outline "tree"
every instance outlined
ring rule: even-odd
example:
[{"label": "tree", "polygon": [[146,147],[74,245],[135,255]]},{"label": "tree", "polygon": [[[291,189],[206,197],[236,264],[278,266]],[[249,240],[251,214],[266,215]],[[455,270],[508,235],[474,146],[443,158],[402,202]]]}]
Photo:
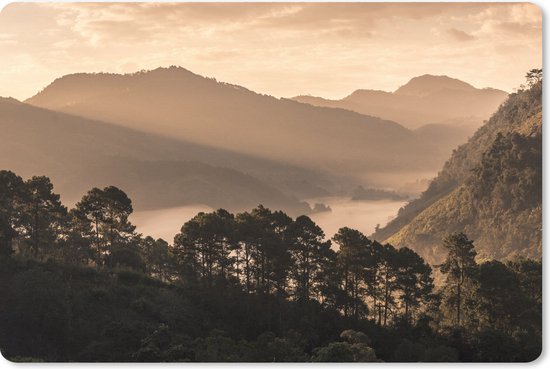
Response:
[{"label": "tree", "polygon": [[133,210],[131,201],[123,191],[114,186],[110,186],[103,189],[94,188],[85,195],[80,202],[76,204],[73,214],[79,224],[78,228],[83,232],[82,236],[90,238],[96,253],[95,261],[97,265],[101,265],[103,261],[103,256],[112,253],[116,247],[122,247],[130,241],[135,236],[134,232],[135,228],[128,219]]},{"label": "tree", "polygon": [[448,251],[448,255],[444,263],[440,267],[440,271],[446,275],[446,288],[451,295],[448,303],[455,306],[455,321],[457,326],[461,326],[462,311],[464,296],[463,298],[465,284],[472,280],[476,265],[475,257],[476,253],[473,242],[463,233],[453,233],[444,239],[444,246]]},{"label": "tree", "polygon": [[121,268],[130,269],[138,272],[145,273],[146,271],[146,265],[141,256],[137,245],[133,244],[129,244],[122,247],[114,247],[106,257],[106,261],[110,268]]},{"label": "tree", "polygon": [[508,262],[507,266],[516,273],[519,279],[521,288],[526,297],[536,304],[542,304],[542,262],[530,259],[522,258],[518,258]]},{"label": "tree", "polygon": [[248,357],[243,361],[266,362],[304,362],[308,360],[308,355],[304,353],[305,343],[302,337],[295,332],[289,332],[283,337],[278,337],[273,333],[268,331],[263,333],[258,336],[249,349],[251,351]]},{"label": "tree", "polygon": [[53,193],[53,186],[48,177],[43,176],[39,177],[36,176],[25,182],[25,195],[22,218],[23,237],[30,248],[35,258],[47,256],[48,255],[53,256],[54,252],[53,247],[57,245],[61,238],[66,228],[67,216],[67,208],[61,204],[60,195]]},{"label": "tree", "polygon": [[318,362],[353,362],[354,360],[353,350],[350,343],[344,342],[331,342],[327,346],[316,348],[314,351],[314,355],[311,361]]},{"label": "tree", "polygon": [[521,315],[522,311],[528,310],[526,304],[528,299],[522,293],[518,276],[515,272],[499,261],[488,261],[479,265],[476,277],[478,284],[476,294],[479,300],[479,304],[478,314],[482,323],[488,327],[496,328],[503,332],[511,334],[514,326],[518,326],[518,320]]},{"label": "tree", "polygon": [[232,250],[231,246],[232,240],[231,234],[234,217],[223,208],[211,213],[206,213],[202,212],[183,225],[179,234],[175,236],[174,244],[175,250],[184,276],[191,277],[195,276],[209,287],[213,286],[215,280],[224,281],[231,271],[233,258],[231,255]]},{"label": "tree", "polygon": [[[394,292],[396,292],[398,288],[399,264],[399,255],[397,250],[390,244],[386,244],[382,246],[381,255],[381,271],[380,269],[383,295],[382,294],[383,302],[383,318],[382,325],[387,325],[389,315],[395,305],[395,299]],[[381,323],[379,316],[379,324]]]},{"label": "tree", "polygon": [[532,69],[527,72],[525,77],[529,86],[530,87],[534,87],[532,86],[536,85],[542,81],[542,69],[540,69],[534,68],[536,69]]},{"label": "tree", "polygon": [[324,347],[314,349],[314,353],[313,362],[375,362],[379,361],[374,350],[369,346],[370,340],[364,333],[351,330],[347,330],[342,332],[340,336],[345,342],[333,342]]},{"label": "tree", "polygon": [[385,295],[385,290],[384,261],[385,247],[377,241],[373,241],[370,247],[370,257],[371,261],[369,264],[369,269],[367,270],[365,282],[367,287],[367,294],[372,300],[372,311],[374,318],[378,321],[378,325],[382,324],[382,320]]},{"label": "tree", "polygon": [[111,247],[123,245],[134,236],[135,227],[129,221],[129,217],[133,211],[132,202],[125,192],[114,186],[109,186],[103,189],[103,218],[106,236],[108,244]]},{"label": "tree", "polygon": [[92,247],[95,249],[95,262],[97,266],[101,264],[103,248],[102,225],[104,221],[104,192],[98,188],[93,188],[85,195],[83,197],[81,201],[77,203],[73,212],[74,220],[78,225],[78,229],[82,231],[82,236],[86,238],[90,238]]},{"label": "tree", "polygon": [[94,234],[91,226],[87,219],[83,216],[75,209],[71,209],[68,213],[66,227],[64,230],[65,235],[60,242],[61,253],[63,262],[74,265],[81,264],[89,264],[94,261],[97,263],[97,253],[92,244],[92,240],[94,239]]},{"label": "tree", "polygon": [[21,225],[22,207],[24,196],[24,184],[22,178],[10,171],[1,170],[0,173],[0,256],[10,256],[13,252],[13,241],[18,234],[18,229]]},{"label": "tree", "polygon": [[327,267],[327,260],[329,257],[330,241],[324,241],[325,236],[321,228],[314,223],[308,216],[299,216],[292,224],[290,229],[292,265],[291,273],[294,283],[294,296],[300,300],[306,300],[319,295],[320,291],[319,285],[323,279],[322,275],[323,269]]},{"label": "tree", "polygon": [[346,306],[347,302],[346,292],[342,288],[341,282],[343,278],[342,270],[339,268],[337,254],[331,247],[326,252],[325,258],[323,260],[323,266],[317,276],[316,284],[321,304],[325,306],[329,306],[335,309],[340,310]]},{"label": "tree", "polygon": [[256,251],[253,255],[256,264],[257,278],[260,293],[269,293],[274,292],[280,297],[287,297],[287,290],[288,276],[292,261],[288,248],[290,243],[289,228],[292,224],[292,219],[288,215],[281,211],[272,211],[260,205],[251,212],[252,216],[255,217],[260,228],[260,236],[256,245]]},{"label": "tree", "polygon": [[427,303],[431,296],[434,287],[433,280],[431,276],[432,269],[417,253],[406,247],[398,249],[397,261],[398,269],[396,285],[401,294],[399,298],[404,308],[404,317],[410,323],[411,311],[423,303]]},{"label": "tree", "polygon": [[236,244],[237,246],[235,251],[236,271],[237,280],[244,282],[244,288],[247,293],[251,293],[253,289],[253,276],[254,272],[253,255],[255,252],[255,248],[258,230],[254,217],[248,212],[238,214],[235,218],[235,232]]},{"label": "tree", "polygon": [[280,296],[285,296],[291,262],[291,257],[287,246],[291,243],[289,236],[289,228],[292,223],[292,218],[280,211],[273,212],[261,205],[249,212],[236,215],[237,229],[235,237],[237,258],[237,270],[243,270],[243,276],[246,292],[255,291],[262,294],[267,294],[274,291]]},{"label": "tree", "polygon": [[143,239],[140,239],[140,247],[148,274],[163,281],[170,282],[173,277],[175,265],[175,261],[173,251],[169,244],[161,238],[155,240],[152,236],[148,236]]},{"label": "tree", "polygon": [[344,305],[344,313],[347,317],[350,313],[356,318],[367,313],[367,307],[364,300],[366,276],[371,254],[369,248],[371,241],[359,231],[345,227],[338,230],[333,239],[339,247],[337,258],[339,267],[343,275],[343,287],[346,294],[346,301]]}]

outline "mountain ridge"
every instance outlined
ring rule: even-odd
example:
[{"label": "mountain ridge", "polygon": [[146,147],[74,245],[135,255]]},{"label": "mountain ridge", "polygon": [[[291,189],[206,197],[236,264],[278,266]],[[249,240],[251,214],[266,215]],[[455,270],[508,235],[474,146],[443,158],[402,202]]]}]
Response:
[{"label": "mountain ridge", "polygon": [[[434,170],[443,163],[431,153],[438,148],[438,142],[424,142],[413,133],[396,122],[342,109],[332,109],[304,104],[288,99],[259,94],[245,88],[220,82],[214,79],[200,76],[180,67],[170,67],[130,74],[76,74],[56,80],[26,102],[30,104],[85,117],[91,117],[151,133],[168,134],[172,137],[224,149],[239,148],[241,153],[338,174],[353,172],[362,173],[410,168],[426,170]],[[322,148],[330,147],[330,153]]]},{"label": "mountain ridge", "polygon": [[[0,140],[0,168],[13,170],[25,176],[43,174],[52,178],[60,187],[61,194],[69,203],[77,201],[90,187],[112,184],[128,189],[139,209],[151,209],[169,205],[175,206],[198,202],[213,207],[224,207],[238,209],[255,206],[260,202],[283,208],[288,208],[291,212],[303,213],[308,211],[307,207],[292,196],[292,190],[284,194],[275,187],[288,180],[302,180],[301,187],[306,188],[309,179],[318,184],[328,179],[322,175],[299,168],[249,157],[244,155],[153,135],[111,124],[32,106],[13,99],[2,98],[0,102],[0,126],[4,132]],[[271,177],[279,177],[280,183],[274,187],[257,178],[266,178],[273,184]],[[164,182],[172,184],[170,189],[160,189],[158,185]],[[268,177],[262,171],[272,171]],[[159,174],[157,178],[147,172]]]},{"label": "mountain ridge", "polygon": [[419,199],[414,200],[399,211],[398,216],[373,234],[374,238],[401,246],[416,245],[432,262],[439,263],[442,252],[442,240],[446,233],[453,231],[465,231],[477,242],[480,257],[505,259],[520,255],[539,258],[541,250],[540,229],[536,229],[541,223],[541,196],[542,120],[542,85],[538,83],[529,89],[512,94],[487,123],[478,130],[467,143],[456,149],[443,168]]},{"label": "mountain ridge", "polygon": [[423,95],[432,93],[436,91],[448,89],[449,90],[472,91],[479,90],[468,83],[455,78],[450,77],[446,75],[437,75],[425,74],[420,76],[414,77],[408,81],[405,85],[401,86],[392,93],[402,95]]},{"label": "mountain ridge", "polygon": [[313,96],[295,96],[294,100],[318,106],[338,107],[399,122],[408,128],[415,129],[427,124],[438,123],[467,116],[477,116],[476,128],[495,111],[507,95],[505,91],[492,88],[477,88],[466,82],[446,76],[437,76],[427,74],[413,78],[393,92],[365,89],[359,89],[339,100],[331,100]]}]

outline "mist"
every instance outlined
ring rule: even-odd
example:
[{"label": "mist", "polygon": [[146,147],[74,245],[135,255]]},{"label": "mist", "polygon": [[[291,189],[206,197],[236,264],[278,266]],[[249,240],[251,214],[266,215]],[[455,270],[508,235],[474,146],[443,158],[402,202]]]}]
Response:
[{"label": "mist", "polygon": [[[312,214],[309,217],[323,229],[326,239],[330,239],[340,228],[345,226],[356,229],[368,235],[373,233],[377,224],[383,227],[406,202],[402,201],[353,201],[346,197],[327,197],[323,198],[309,199],[310,203],[320,202],[330,206],[331,211]],[[182,225],[200,212],[210,212],[215,209],[205,205],[196,204],[184,206],[134,212],[129,219],[137,227],[136,231],[145,235],[149,235],[155,238],[161,238],[169,242],[173,241],[174,237],[180,230]]]},{"label": "mist", "polygon": [[182,225],[200,212],[208,212],[214,209],[205,205],[188,205],[177,207],[134,212],[130,218],[132,222],[136,227],[137,232],[157,238],[161,238],[168,242],[172,242],[175,236],[179,231]]},{"label": "mist", "polygon": [[326,238],[331,238],[341,227],[349,227],[358,230],[367,235],[372,234],[375,230],[376,225],[384,226],[390,221],[400,208],[407,203],[404,201],[353,201],[348,198],[338,197],[316,199],[317,202],[322,202],[330,206],[331,211],[313,214],[309,217],[323,229]]}]

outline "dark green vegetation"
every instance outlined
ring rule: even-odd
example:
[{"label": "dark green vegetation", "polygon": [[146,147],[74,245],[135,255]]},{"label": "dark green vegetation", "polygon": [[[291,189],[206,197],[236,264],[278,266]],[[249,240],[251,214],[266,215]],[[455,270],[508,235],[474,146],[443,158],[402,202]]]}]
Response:
[{"label": "dark green vegetation", "polygon": [[442,242],[448,256],[438,268],[445,280],[441,287],[434,288],[431,268],[415,251],[373,241],[354,229],[342,228],[328,241],[322,231],[307,215],[293,219],[281,211],[274,212],[262,206],[236,215],[221,209],[211,213],[200,213],[183,225],[173,244],[137,234],[128,219],[133,209],[131,200],[119,187],[92,188],[70,212],[61,203],[48,177],[34,177],[26,181],[9,171],[0,171],[0,348],[5,356],[14,361],[403,361],[531,361],[541,353],[542,266],[538,260],[518,259],[505,264],[495,260],[477,264],[473,242],[461,233],[453,233]]},{"label": "dark green vegetation", "polygon": [[410,245],[431,263],[440,263],[446,253],[442,246],[444,237],[451,232],[463,231],[476,240],[480,259],[511,259],[519,255],[540,259],[542,247],[542,70],[532,70],[528,76],[528,85],[510,96],[486,124],[479,129],[468,142],[457,149],[442,170],[419,199],[413,201],[400,210],[398,216],[385,227],[376,231],[373,237],[399,246]]}]

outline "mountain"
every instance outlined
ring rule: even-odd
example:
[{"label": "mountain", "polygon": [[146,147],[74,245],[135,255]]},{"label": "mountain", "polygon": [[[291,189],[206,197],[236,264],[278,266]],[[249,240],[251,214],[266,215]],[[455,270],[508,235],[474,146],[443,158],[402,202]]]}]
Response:
[{"label": "mountain", "polygon": [[434,171],[443,164],[441,157],[433,154],[439,150],[438,142],[426,142],[409,130],[394,122],[342,109],[330,109],[259,94],[244,88],[200,76],[180,67],[169,67],[131,74],[74,74],[59,78],[26,102],[36,106],[112,123],[145,132],[168,136],[172,138],[232,151],[257,157],[338,174],[354,173],[358,176],[380,172],[407,170]]},{"label": "mountain", "polygon": [[[291,189],[312,194],[324,193],[323,189],[314,185],[328,181],[326,176],[300,168],[250,157],[245,155],[145,133],[111,124],[35,107],[12,99],[0,98],[0,168],[12,170],[21,176],[44,175],[50,177],[66,203],[74,203],[93,186],[116,185],[125,190],[133,200],[137,210],[167,207],[197,203],[236,210],[254,207],[260,203],[276,208],[286,209],[295,214],[307,213],[310,207],[288,194]],[[271,177],[279,177],[279,182],[271,182]],[[277,185],[289,191],[281,191]]]},{"label": "mountain", "polygon": [[440,262],[443,255],[442,238],[454,231],[463,231],[474,240],[480,258],[508,259],[518,255],[540,258],[542,250],[541,236],[542,210],[542,83],[537,83],[529,89],[512,94],[484,126],[479,129],[468,142],[457,149],[434,180],[420,198],[411,202],[399,211],[399,215],[385,227],[377,231],[372,237],[397,245],[413,247],[433,263]]},{"label": "mountain", "polygon": [[464,92],[469,93],[477,90],[476,88],[469,84],[460,80],[446,76],[438,76],[426,74],[425,75],[412,78],[408,83],[402,86],[395,91],[395,95],[419,97],[428,96],[432,96],[442,91],[457,92]]},{"label": "mountain", "polygon": [[307,96],[296,96],[294,100],[313,105],[347,109],[368,115],[375,116],[390,120],[396,121],[408,128],[415,129],[427,124],[444,124],[462,128],[464,137],[473,132],[491,115],[506,98],[507,92],[491,88],[479,89],[465,82],[445,76],[422,75],[413,79],[393,92],[389,92],[373,90],[357,90],[350,95],[340,100],[329,100],[317,97]]}]

